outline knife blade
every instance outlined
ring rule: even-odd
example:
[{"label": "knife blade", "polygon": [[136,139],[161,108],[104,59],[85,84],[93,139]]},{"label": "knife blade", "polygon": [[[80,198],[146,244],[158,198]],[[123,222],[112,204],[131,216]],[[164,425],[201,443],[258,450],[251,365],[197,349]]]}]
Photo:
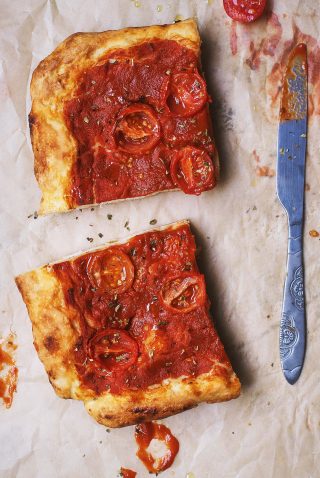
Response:
[{"label": "knife blade", "polygon": [[293,385],[300,376],[304,361],[306,342],[306,329],[304,290],[303,245],[304,201],[305,177],[305,167],[307,140],[307,105],[308,101],[307,90],[307,48],[305,44],[298,44],[291,52],[289,58],[283,82],[280,111],[278,138],[277,181],[277,192],[279,200],[287,213],[289,233],[288,242],[287,273],[284,288],[283,303],[279,337],[280,359],[283,373],[288,383]]}]

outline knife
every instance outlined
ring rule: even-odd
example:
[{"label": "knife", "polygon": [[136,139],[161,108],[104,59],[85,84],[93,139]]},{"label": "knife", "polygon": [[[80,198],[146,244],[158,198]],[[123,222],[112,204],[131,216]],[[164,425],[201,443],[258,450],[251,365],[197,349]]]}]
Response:
[{"label": "knife", "polygon": [[300,43],[290,53],[282,88],[278,136],[277,191],[278,197],[287,214],[289,230],[287,272],[284,289],[283,305],[280,326],[279,342],[281,367],[284,375],[289,384],[294,384],[299,378],[303,365],[305,353],[306,339],[305,329],[306,325],[305,316],[303,254],[303,236],[305,167],[307,136],[307,45]]}]

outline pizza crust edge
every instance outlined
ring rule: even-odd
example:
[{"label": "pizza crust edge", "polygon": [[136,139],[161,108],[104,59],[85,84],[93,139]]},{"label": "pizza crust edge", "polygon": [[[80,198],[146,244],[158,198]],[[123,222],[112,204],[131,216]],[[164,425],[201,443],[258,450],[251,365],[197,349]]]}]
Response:
[{"label": "pizza crust edge", "polygon": [[[64,100],[71,97],[76,87],[78,77],[85,70],[98,64],[108,54],[117,48],[129,48],[154,38],[174,40],[184,46],[193,50],[198,58],[200,54],[200,37],[195,19],[189,19],[174,24],[127,28],[102,32],[84,33],[75,33],[59,44],[51,54],[41,61],[33,73],[30,87],[32,106],[29,116],[30,133],[34,157],[34,172],[42,194],[39,215],[57,212],[65,212],[78,207],[89,207],[95,205],[73,206],[69,200],[71,196],[71,171],[77,156],[77,143],[66,126],[63,111]],[[216,151],[213,160],[218,172],[218,155]],[[98,204],[110,203],[127,199],[119,199]]]},{"label": "pizza crust edge", "polygon": [[[83,401],[87,412],[98,422],[109,427],[118,427],[130,425],[143,421],[163,418],[196,406],[201,402],[207,402],[211,403],[230,400],[239,396],[241,385],[230,364],[223,364],[215,363],[209,372],[195,377],[187,377],[171,378],[164,380],[162,384],[156,384],[144,390],[131,390],[118,395],[107,392],[97,398],[93,391],[82,386],[78,378],[77,372],[69,357],[81,335],[77,327],[79,312],[71,306],[66,303],[62,286],[56,277],[50,273],[52,263],[32,271],[19,275],[15,280],[24,301],[27,307],[32,326],[35,347],[48,375],[49,380],[58,396],[65,398],[71,398]],[[180,221],[153,230],[164,230],[168,228],[177,228],[190,222]],[[86,252],[91,252],[113,246],[119,242],[112,242],[101,247],[92,249]],[[82,252],[65,260],[77,257],[85,252]],[[126,238],[121,242],[125,242],[130,238]]]}]

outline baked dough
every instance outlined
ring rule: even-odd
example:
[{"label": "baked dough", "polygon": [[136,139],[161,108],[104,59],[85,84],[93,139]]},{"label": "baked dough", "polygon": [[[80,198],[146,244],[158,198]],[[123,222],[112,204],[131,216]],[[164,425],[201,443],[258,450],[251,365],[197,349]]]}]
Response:
[{"label": "baked dough", "polygon": [[[32,324],[34,339],[34,344],[40,359],[43,363],[51,383],[56,392],[60,397],[77,399],[83,401],[87,410],[99,423],[111,427],[120,427],[143,421],[162,418],[182,411],[195,406],[201,402],[218,402],[236,398],[240,392],[240,383],[227,359],[222,361],[216,360],[209,371],[196,376],[182,376],[174,378],[166,378],[160,383],[154,383],[146,388],[137,390],[129,389],[124,390],[119,393],[112,393],[108,391],[98,394],[81,383],[75,365],[72,361],[73,353],[81,335],[78,325],[80,319],[78,310],[67,303],[65,297],[61,283],[53,271],[53,263],[16,277],[16,283],[27,307]],[[181,221],[157,230],[174,231],[189,223],[185,221]],[[111,244],[95,250],[103,250],[116,244]],[[218,337],[214,339],[220,344]],[[75,259],[75,256],[67,260]]]},{"label": "baked dough", "polygon": [[[29,118],[31,137],[34,154],[34,171],[42,193],[41,203],[39,213],[44,214],[52,212],[63,212],[75,207],[71,200],[72,170],[77,158],[78,150],[77,142],[67,126],[64,114],[64,108],[65,102],[74,96],[79,84],[78,80],[85,71],[93,67],[105,63],[104,58],[114,50],[132,47],[152,39],[173,40],[195,52],[198,58],[200,50],[200,38],[195,21],[191,19],[170,25],[129,28],[117,31],[108,31],[100,33],[77,33],[70,36],[57,47],[54,52],[42,61],[35,70],[32,77],[31,86],[32,107]],[[214,160],[217,169],[217,153]],[[92,205],[87,204],[81,207]]]}]

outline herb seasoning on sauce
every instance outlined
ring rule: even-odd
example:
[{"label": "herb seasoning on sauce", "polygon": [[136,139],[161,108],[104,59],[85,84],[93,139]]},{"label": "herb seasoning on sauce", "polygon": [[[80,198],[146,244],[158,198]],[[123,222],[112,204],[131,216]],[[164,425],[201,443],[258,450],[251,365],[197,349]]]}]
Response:
[{"label": "herb seasoning on sauce", "polygon": [[[168,378],[194,377],[211,370],[214,362],[230,363],[212,325],[209,313],[209,302],[206,294],[204,277],[198,271],[195,258],[196,245],[188,224],[183,224],[176,228],[148,232],[129,239],[125,244],[110,245],[107,249],[85,254],[73,260],[56,264],[52,266],[62,285],[67,303],[77,310],[75,327],[79,332],[79,338],[75,347],[73,360],[81,382],[97,394],[108,392],[119,394],[126,390],[143,390]],[[227,373],[222,365],[215,373]]]},{"label": "herb seasoning on sauce", "polygon": [[[68,126],[78,145],[78,157],[73,169],[73,184],[71,193],[73,206],[141,196],[179,187],[189,194],[198,194],[215,186],[215,178],[212,160],[215,149],[211,136],[211,125],[208,108],[209,98],[205,83],[198,70],[198,59],[193,51],[172,40],[156,40],[126,49],[117,50],[105,58],[102,64],[89,69],[78,79],[79,87],[75,95],[65,103],[64,112]],[[179,169],[177,173],[169,165],[179,155]],[[183,182],[177,177],[183,174]],[[209,164],[205,169],[203,162]],[[184,147],[182,155],[178,153]]]}]

